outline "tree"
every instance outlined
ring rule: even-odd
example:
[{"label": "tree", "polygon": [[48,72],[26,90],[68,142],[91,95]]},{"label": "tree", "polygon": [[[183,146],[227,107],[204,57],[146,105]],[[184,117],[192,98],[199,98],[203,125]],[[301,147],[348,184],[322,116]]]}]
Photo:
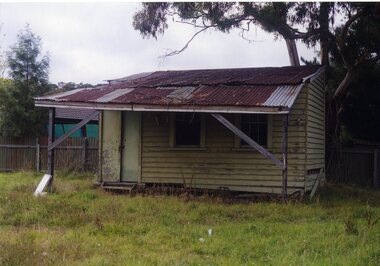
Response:
[{"label": "tree", "polygon": [[[4,51],[3,51],[1,43],[0,44],[0,78],[3,78],[4,76],[5,71],[7,67],[6,56]],[[0,33],[1,31],[1,25],[0,27]]]},{"label": "tree", "polygon": [[24,136],[37,136],[44,132],[47,121],[47,116],[46,111],[42,111],[41,109],[35,108],[33,99],[37,96],[42,95],[48,92],[50,87],[48,80],[49,59],[48,55],[42,53],[42,47],[41,38],[33,33],[28,24],[17,36],[17,43],[11,47],[7,54],[7,60],[9,69],[8,74],[12,81],[0,91],[0,112],[1,116],[0,123],[0,130],[3,135]]},{"label": "tree", "polygon": [[79,82],[81,83],[69,82],[58,82],[58,88],[64,91],[72,90],[76,89],[87,88],[93,88],[94,86],[94,85],[87,83]]},{"label": "tree", "polygon": [[[149,37],[157,38],[158,34],[163,34],[168,27],[169,17],[177,22],[191,25],[199,30],[190,39],[183,48],[167,54],[168,57],[183,52],[197,35],[206,30],[213,29],[228,33],[231,29],[239,29],[243,38],[252,25],[260,26],[263,30],[274,34],[275,38],[282,37],[286,40],[291,65],[299,64],[295,40],[300,40],[312,48],[320,44],[320,64],[328,66],[330,59],[342,65],[345,71],[343,78],[339,82],[328,100],[331,104],[330,128],[334,128],[335,139],[339,138],[341,117],[344,109],[344,102],[350,91],[358,68],[363,64],[375,64],[379,61],[380,33],[380,3],[357,3],[299,2],[284,3],[278,2],[261,3],[245,2],[241,3],[223,2],[191,3],[143,3],[143,8],[135,14],[133,24],[134,28],[140,32],[144,38]],[[338,16],[342,21],[336,23]]]}]

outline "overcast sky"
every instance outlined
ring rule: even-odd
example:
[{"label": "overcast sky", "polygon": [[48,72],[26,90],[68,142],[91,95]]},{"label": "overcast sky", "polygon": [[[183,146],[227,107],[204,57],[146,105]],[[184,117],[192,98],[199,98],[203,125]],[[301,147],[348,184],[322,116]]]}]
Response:
[{"label": "overcast sky", "polygon": [[[275,41],[272,35],[267,34],[256,28],[252,28],[249,38],[256,40],[250,43],[240,37],[238,31],[234,31],[229,34],[225,34],[215,31],[211,31],[200,34],[190,45],[188,49],[181,54],[164,60],[158,57],[164,54],[166,49],[180,49],[194,33],[195,29],[190,26],[176,23],[172,23],[164,36],[160,36],[158,40],[152,39],[143,39],[138,32],[132,28],[132,16],[142,6],[138,3],[4,3],[0,3],[0,9],[1,37],[0,42],[3,51],[16,42],[17,33],[28,23],[33,31],[42,38],[44,51],[49,52],[51,61],[50,70],[50,81],[54,83],[61,81],[67,82],[71,81],[97,84],[107,79],[119,78],[136,73],[159,70],[250,67],[271,66],[282,66],[289,65],[285,41]],[[302,43],[297,43],[299,55],[310,60],[315,56],[315,50],[306,48]]]}]

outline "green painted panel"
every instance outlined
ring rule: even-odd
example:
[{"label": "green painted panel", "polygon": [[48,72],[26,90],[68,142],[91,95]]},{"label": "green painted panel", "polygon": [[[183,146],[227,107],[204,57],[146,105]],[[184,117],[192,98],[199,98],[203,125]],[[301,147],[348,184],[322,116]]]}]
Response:
[{"label": "green painted panel", "polygon": [[122,156],[122,172],[121,177],[122,181],[132,182],[136,182],[140,181],[141,171],[141,154],[140,150],[141,144],[141,112],[124,112],[123,117],[123,147],[124,145]]},{"label": "green painted panel", "polygon": [[[66,133],[73,127],[77,124],[55,124],[55,138],[59,138],[60,137]],[[96,138],[98,138],[98,124],[87,124],[83,127],[86,127],[87,137]],[[70,137],[84,137],[81,129],[77,130],[77,131],[70,135]]]},{"label": "green painted panel", "polygon": [[121,129],[121,111],[103,111],[102,124],[102,154],[102,180],[110,182],[120,180],[120,151]]},{"label": "green painted panel", "polygon": [[[74,124],[55,124],[55,138],[59,138],[60,137],[66,133],[73,127],[76,125]],[[82,133],[80,129],[74,132],[74,133],[69,136],[71,137],[82,137]]]},{"label": "green painted panel", "polygon": [[97,124],[88,124],[86,125],[87,137],[95,138],[98,138],[98,132],[99,128]]}]

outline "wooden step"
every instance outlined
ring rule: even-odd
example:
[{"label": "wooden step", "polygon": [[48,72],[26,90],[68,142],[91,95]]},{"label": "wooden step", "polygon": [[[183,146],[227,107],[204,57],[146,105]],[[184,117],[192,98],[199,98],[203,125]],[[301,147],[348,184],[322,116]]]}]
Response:
[{"label": "wooden step", "polygon": [[100,184],[100,188],[104,189],[102,190],[117,191],[125,191],[131,193],[133,189],[134,189],[137,187],[137,183],[116,182],[115,182],[103,182]]},{"label": "wooden step", "polygon": [[100,188],[104,189],[115,190],[123,190],[130,191],[135,187],[130,186],[132,187],[127,186],[129,187],[125,186],[103,186]]}]

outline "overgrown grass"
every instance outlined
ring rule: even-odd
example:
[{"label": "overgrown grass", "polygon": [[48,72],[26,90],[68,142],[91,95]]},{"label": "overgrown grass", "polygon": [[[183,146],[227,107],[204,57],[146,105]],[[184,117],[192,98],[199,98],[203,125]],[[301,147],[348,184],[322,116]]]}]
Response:
[{"label": "overgrown grass", "polygon": [[[20,172],[9,174],[0,174],[0,265],[380,265],[380,221],[376,221],[380,214],[380,193],[375,191],[339,186],[324,188],[312,202],[296,202],[285,204],[276,203],[226,204],[217,199],[205,197],[189,200],[173,197],[135,196],[117,195],[106,193],[92,187],[91,177],[81,176],[58,176],[55,181],[56,192],[43,197],[34,197],[32,194],[42,174]],[[208,236],[208,229],[212,229],[212,235]]]}]

